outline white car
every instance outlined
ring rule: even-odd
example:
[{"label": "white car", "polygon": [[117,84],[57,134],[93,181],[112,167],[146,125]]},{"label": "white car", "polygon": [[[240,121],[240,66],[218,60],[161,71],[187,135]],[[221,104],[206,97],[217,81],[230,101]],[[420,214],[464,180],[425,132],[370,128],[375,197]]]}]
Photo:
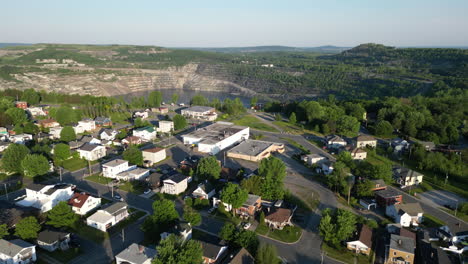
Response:
[{"label": "white car", "polygon": [[246,230],[250,228],[251,227],[251,223],[249,222],[245,222],[247,223],[243,224],[243,228]]}]

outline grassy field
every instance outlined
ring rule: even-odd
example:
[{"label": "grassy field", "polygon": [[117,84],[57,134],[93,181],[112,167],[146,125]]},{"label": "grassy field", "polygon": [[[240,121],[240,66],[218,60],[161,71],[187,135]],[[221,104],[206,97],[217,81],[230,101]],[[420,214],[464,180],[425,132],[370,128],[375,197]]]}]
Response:
[{"label": "grassy field", "polygon": [[301,228],[297,226],[287,226],[283,228],[283,230],[270,229],[264,224],[262,225],[258,225],[257,229],[256,230],[257,233],[286,243],[293,243],[297,241],[298,241],[301,236],[302,232]]},{"label": "grassy field", "polygon": [[425,213],[423,216],[423,225],[426,227],[439,227],[445,225],[445,222],[442,221],[434,216]]},{"label": "grassy field", "polygon": [[100,243],[106,239],[109,238],[109,234],[107,232],[103,232],[95,228],[88,226],[85,222],[81,221],[79,222],[78,222],[74,228],[74,232],[78,234],[80,236],[95,242]]},{"label": "grassy field", "polygon": [[98,183],[105,185],[109,183],[112,179],[101,176],[98,175],[100,174],[95,174],[87,177],[85,177],[85,181],[86,180]]},{"label": "grassy field", "polygon": [[69,262],[78,256],[82,253],[80,249],[79,248],[75,248],[69,249],[65,251],[57,250],[53,252],[50,252],[39,248],[38,253],[39,258],[43,254],[53,258],[63,263],[67,263]]},{"label": "grassy field", "polygon": [[304,129],[303,129],[296,125],[283,121],[273,121],[273,124],[279,127],[285,132],[293,134],[300,134],[304,133]]},{"label": "grassy field", "polygon": [[365,264],[372,263],[372,258],[361,254],[356,256],[356,254],[351,252],[344,248],[336,249],[329,246],[324,243],[323,242],[322,249],[324,252],[325,250],[326,255],[332,258],[336,259],[345,263],[354,264],[354,259],[357,258],[357,263],[360,264]]},{"label": "grassy field", "polygon": [[230,121],[237,125],[245,126],[249,126],[252,129],[265,131],[272,132],[278,132],[276,129],[264,123],[255,117],[251,115],[246,115],[242,117],[242,118]]},{"label": "grassy field", "polygon": [[303,152],[304,153],[309,153],[310,151],[303,146],[292,139],[285,137],[280,137],[280,139],[287,141],[289,144],[297,148]]},{"label": "grassy field", "polygon": [[138,184],[134,184],[133,182],[127,181],[122,183],[117,187],[120,189],[125,191],[134,193],[140,195],[138,194],[142,194],[145,190],[145,188]]},{"label": "grassy field", "polygon": [[87,166],[87,161],[84,160],[79,158],[72,158],[62,162],[62,164],[61,164],[63,168],[69,171],[75,171],[83,168]]}]

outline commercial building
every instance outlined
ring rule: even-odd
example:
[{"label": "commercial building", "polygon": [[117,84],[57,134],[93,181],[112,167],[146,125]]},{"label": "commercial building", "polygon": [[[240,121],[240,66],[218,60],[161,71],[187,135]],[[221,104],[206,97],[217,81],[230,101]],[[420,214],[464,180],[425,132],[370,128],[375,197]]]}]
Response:
[{"label": "commercial building", "polygon": [[239,142],[249,139],[249,127],[242,126],[238,126],[228,122],[217,122],[206,127],[201,128],[195,131],[182,136],[184,144],[193,144],[197,146],[199,152],[209,153],[214,155],[220,151],[225,149]]},{"label": "commercial building", "polygon": [[249,139],[244,141],[238,145],[234,147],[227,152],[227,156],[233,158],[241,159],[251,161],[258,162],[265,158],[271,157],[271,153],[276,152],[283,153],[285,149],[284,144],[257,140],[251,140]]},{"label": "commercial building", "polygon": [[199,119],[210,121],[214,121],[217,117],[217,112],[216,114],[215,108],[207,106],[193,106],[188,108],[181,110],[181,114],[186,117],[188,118]]}]

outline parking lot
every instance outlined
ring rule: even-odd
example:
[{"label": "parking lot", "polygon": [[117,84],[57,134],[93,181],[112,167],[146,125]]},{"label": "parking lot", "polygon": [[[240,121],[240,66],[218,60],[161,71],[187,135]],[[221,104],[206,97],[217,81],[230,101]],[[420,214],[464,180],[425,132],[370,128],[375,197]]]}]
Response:
[{"label": "parking lot", "polygon": [[453,208],[460,207],[460,205],[467,201],[466,199],[448,191],[440,190],[433,190],[418,194],[419,198],[425,202],[435,207],[445,207],[447,206]]}]

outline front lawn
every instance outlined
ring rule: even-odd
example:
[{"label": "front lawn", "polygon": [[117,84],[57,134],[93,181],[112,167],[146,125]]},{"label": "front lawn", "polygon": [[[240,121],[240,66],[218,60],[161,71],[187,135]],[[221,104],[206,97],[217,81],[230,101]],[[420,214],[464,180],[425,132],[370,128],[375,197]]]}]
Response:
[{"label": "front lawn", "polygon": [[423,216],[423,222],[422,224],[426,227],[438,227],[446,225],[444,224],[446,223],[439,219],[434,216],[425,213]]},{"label": "front lawn", "polygon": [[78,248],[71,248],[65,251],[59,250],[52,252],[47,251],[40,248],[39,249],[38,255],[40,259],[40,256],[43,255],[43,254],[63,263],[67,263],[71,261],[80,255],[83,252]]},{"label": "front lawn", "polygon": [[297,242],[300,238],[302,233],[302,229],[300,227],[296,226],[287,226],[280,230],[275,229],[271,229],[264,224],[259,224],[256,230],[256,232],[262,235],[287,243],[292,243]]},{"label": "front lawn", "polygon": [[126,182],[121,182],[118,186],[118,188],[127,192],[131,192],[138,195],[143,193],[147,188],[141,182],[135,181],[124,181]]},{"label": "front lawn", "polygon": [[99,174],[95,174],[87,177],[85,177],[85,181],[86,180],[101,184],[106,185],[113,180],[112,179],[105,177],[99,175]]},{"label": "front lawn", "polygon": [[273,127],[272,127],[253,116],[251,115],[246,115],[241,118],[230,121],[237,125],[243,126],[247,126],[255,130],[259,130],[271,132],[279,132]]},{"label": "front lawn", "polygon": [[84,222],[81,220],[74,225],[73,232],[77,234],[82,237],[95,242],[99,244],[100,243],[106,239],[109,238],[109,234],[107,232],[103,232],[95,228],[89,226]]},{"label": "front lawn", "polygon": [[129,210],[130,216],[124,220],[118,223],[109,230],[110,233],[115,233],[120,231],[131,224],[135,222],[146,214],[145,212],[130,208]]},{"label": "front lawn", "polygon": [[74,157],[72,158],[61,162],[61,166],[65,169],[69,171],[75,171],[86,167],[87,166],[87,162],[86,160]]},{"label": "front lawn", "polygon": [[372,257],[359,254],[356,257],[356,254],[350,251],[343,247],[336,249],[329,246],[325,243],[323,243],[322,248],[322,249],[326,254],[328,257],[341,261],[345,263],[353,264],[355,263],[354,259],[357,258],[357,263],[360,264],[365,264],[372,263]]}]

